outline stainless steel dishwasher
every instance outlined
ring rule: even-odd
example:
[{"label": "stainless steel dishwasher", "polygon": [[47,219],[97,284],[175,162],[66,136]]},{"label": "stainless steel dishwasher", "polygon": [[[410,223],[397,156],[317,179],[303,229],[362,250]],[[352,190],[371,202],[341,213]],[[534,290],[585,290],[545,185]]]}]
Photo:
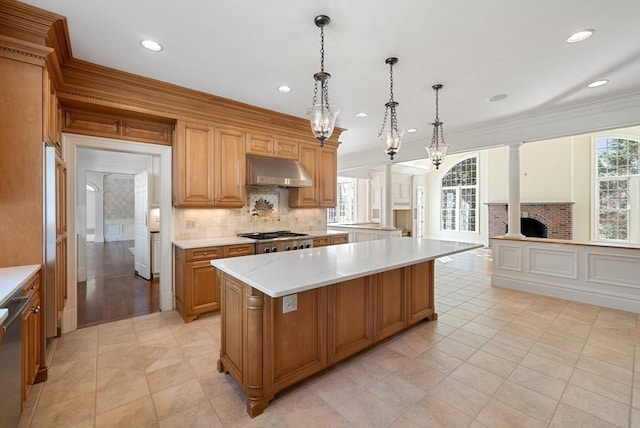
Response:
[{"label": "stainless steel dishwasher", "polygon": [[1,390],[0,397],[0,428],[15,428],[19,423],[21,411],[21,388],[22,366],[22,313],[30,302],[32,296],[22,297],[22,289],[13,294],[1,308],[8,310],[8,316],[2,326],[3,333],[0,345],[0,386]]}]

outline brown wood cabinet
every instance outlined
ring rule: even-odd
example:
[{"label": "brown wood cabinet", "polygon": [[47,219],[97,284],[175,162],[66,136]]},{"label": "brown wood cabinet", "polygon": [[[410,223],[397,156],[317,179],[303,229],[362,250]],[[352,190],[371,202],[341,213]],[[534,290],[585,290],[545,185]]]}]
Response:
[{"label": "brown wood cabinet", "polygon": [[289,198],[289,206],[293,208],[304,208],[335,207],[337,198],[337,151],[335,148],[327,147],[322,148],[306,144],[299,147],[299,155],[298,160],[312,177],[313,183],[312,187],[290,189]]},{"label": "brown wood cabinet", "polygon": [[283,297],[273,298],[225,273],[220,271],[222,328],[220,357],[217,370],[230,373],[240,386],[247,398],[247,411],[252,418],[262,412],[277,392],[355,354],[360,352],[424,319],[437,320],[433,304],[433,260],[297,293],[297,310],[283,313]]},{"label": "brown wood cabinet", "polygon": [[296,141],[284,138],[276,137],[270,135],[251,132],[248,132],[246,138],[246,152],[249,154],[289,159],[298,159],[298,152],[299,145]]},{"label": "brown wood cabinet", "polygon": [[348,243],[349,238],[347,233],[344,234],[334,235],[331,236],[317,237],[313,239],[313,247],[322,247],[332,245],[336,245],[341,244]]},{"label": "brown wood cabinet", "polygon": [[55,90],[48,73],[45,67],[45,71],[43,74],[43,140],[51,146],[55,147],[58,156],[62,156],[61,133],[61,109]]},{"label": "brown wood cabinet", "polygon": [[240,208],[245,205],[246,162],[245,157],[245,133],[236,129],[215,128],[205,123],[195,123],[179,122],[174,153],[174,175],[173,179],[174,191],[174,205],[183,207]]},{"label": "brown wood cabinet", "polygon": [[216,270],[209,262],[218,258],[235,257],[254,254],[255,248],[254,244],[238,244],[235,245],[186,249],[175,247],[175,289],[176,309],[186,322],[191,322],[199,316],[220,309],[220,287]]},{"label": "brown wood cabinet", "polygon": [[31,303],[24,310],[22,316],[22,400],[23,403],[26,399],[31,386],[36,383],[39,370],[45,358],[45,351],[43,345],[44,326],[43,313],[41,310],[42,292],[40,276],[40,271],[34,277],[23,286],[23,296],[31,296]]}]

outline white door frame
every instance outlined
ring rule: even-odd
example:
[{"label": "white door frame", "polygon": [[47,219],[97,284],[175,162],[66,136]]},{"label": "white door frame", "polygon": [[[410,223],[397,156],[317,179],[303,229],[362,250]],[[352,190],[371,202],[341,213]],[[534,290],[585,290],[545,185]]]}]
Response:
[{"label": "white door frame", "polygon": [[63,133],[62,137],[63,145],[63,155],[67,168],[67,221],[68,229],[67,248],[68,254],[67,277],[67,302],[63,313],[62,328],[63,334],[77,329],[77,287],[78,229],[76,219],[77,176],[77,148],[101,149],[137,154],[160,156],[160,218],[164,219],[160,223],[160,263],[161,267],[159,304],[162,311],[168,311],[174,309],[172,250],[173,232],[173,221],[171,201],[172,195],[172,151],[170,146],[166,146]]}]

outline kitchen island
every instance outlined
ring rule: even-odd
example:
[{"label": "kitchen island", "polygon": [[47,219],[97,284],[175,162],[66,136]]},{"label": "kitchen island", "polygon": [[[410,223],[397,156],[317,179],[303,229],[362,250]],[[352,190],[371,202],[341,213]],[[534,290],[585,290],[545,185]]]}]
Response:
[{"label": "kitchen island", "polygon": [[219,270],[221,291],[221,347],[218,371],[232,374],[247,398],[247,413],[253,417],[262,413],[276,393],[426,319],[437,320],[434,303],[434,259],[481,247],[477,244],[409,238],[394,239],[346,244],[273,254],[265,254],[232,259],[212,260],[211,264]]}]

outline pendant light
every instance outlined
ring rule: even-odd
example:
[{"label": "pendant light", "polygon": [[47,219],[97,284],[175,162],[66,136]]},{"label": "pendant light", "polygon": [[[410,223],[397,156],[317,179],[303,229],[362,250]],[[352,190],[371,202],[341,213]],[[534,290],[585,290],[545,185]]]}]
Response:
[{"label": "pendant light", "polygon": [[447,150],[450,147],[444,142],[443,123],[439,119],[439,99],[438,95],[439,91],[444,86],[441,84],[436,84],[431,87],[436,91],[435,116],[435,121],[431,124],[434,126],[431,145],[425,148],[431,161],[436,167],[437,170],[445,158]]},{"label": "pendant light", "polygon": [[[321,47],[320,51],[321,57],[321,71],[314,74],[315,83],[314,88],[313,105],[307,111],[307,117],[309,118],[311,127],[315,137],[319,140],[321,148],[325,142],[331,135],[334,129],[335,123],[340,110],[334,106],[330,106],[328,94],[328,82],[331,76],[330,74],[324,71],[324,27],[330,23],[330,18],[325,15],[320,15],[315,17],[315,25],[320,28],[321,40]],[[318,103],[318,92],[320,92],[320,103]]]},{"label": "pendant light", "polygon": [[[378,135],[378,137],[383,144],[385,151],[392,161],[394,157],[398,152],[401,145],[401,139],[404,131],[397,128],[397,113],[396,109],[399,103],[394,101],[393,84],[393,66],[398,62],[398,58],[394,57],[390,57],[385,60],[385,63],[389,65],[390,73],[390,100],[385,105],[385,110],[382,127]],[[388,128],[387,125],[387,119],[390,112],[390,120]]]}]

